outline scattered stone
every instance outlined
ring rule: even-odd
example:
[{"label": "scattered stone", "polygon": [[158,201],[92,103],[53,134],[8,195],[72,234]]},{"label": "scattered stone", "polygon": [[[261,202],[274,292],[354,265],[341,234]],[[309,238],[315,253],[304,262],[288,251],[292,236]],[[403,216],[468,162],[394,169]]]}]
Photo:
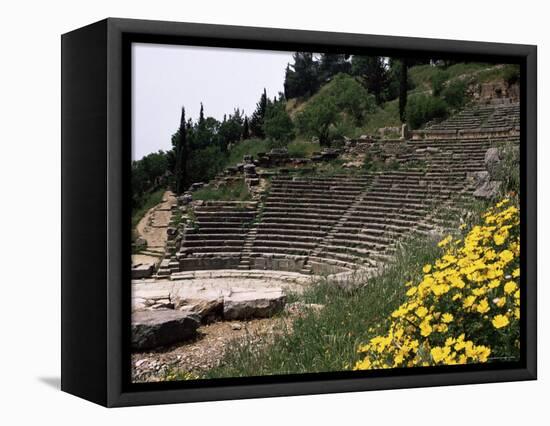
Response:
[{"label": "scattered stone", "polygon": [[132,313],[132,348],[138,350],[152,349],[157,347],[164,346],[190,339],[196,335],[196,331],[200,324],[200,320],[197,315],[187,312],[175,310],[158,310],[154,311],[140,311]]},{"label": "scattered stone", "polygon": [[231,325],[231,329],[234,330],[240,330],[242,329],[242,325],[238,323],[232,323]]}]

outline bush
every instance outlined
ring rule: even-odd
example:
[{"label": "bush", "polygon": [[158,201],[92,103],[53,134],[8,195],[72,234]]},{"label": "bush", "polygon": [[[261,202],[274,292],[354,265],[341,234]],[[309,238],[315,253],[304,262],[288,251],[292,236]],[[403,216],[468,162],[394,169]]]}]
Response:
[{"label": "bush", "polygon": [[294,141],[287,146],[288,152],[291,157],[298,158],[303,158],[311,156],[315,152],[320,150],[320,147],[318,143],[302,141]]},{"label": "bush", "polygon": [[319,94],[319,98],[326,98],[330,97],[334,99],[335,105],[339,112],[344,112],[350,115],[354,120],[356,125],[360,125],[369,113],[373,112],[376,108],[376,104],[374,96],[369,93],[355,78],[345,74],[338,74],[333,78],[332,82],[328,85],[324,91]]},{"label": "bush", "polygon": [[454,241],[450,235],[438,244],[447,250],[440,259],[423,267],[424,276],[418,281],[412,280],[407,283],[406,300],[391,315],[387,331],[370,339],[367,343],[359,346],[359,352],[363,353],[363,359],[356,363],[355,369],[372,369],[476,363],[483,363],[493,360],[519,360],[520,309],[519,274],[519,211],[507,198],[483,214],[483,223],[472,228],[463,240]]},{"label": "bush", "polygon": [[302,134],[316,136],[319,140],[321,146],[330,146],[330,141],[329,132],[330,126],[336,122],[338,117],[338,111],[334,99],[317,97],[311,100],[302,112],[297,115],[296,122],[299,129]]},{"label": "bush", "polygon": [[250,194],[247,186],[243,179],[242,180],[222,185],[216,188],[207,186],[196,191],[192,194],[194,200],[215,201],[246,201],[250,199]]},{"label": "bush", "polygon": [[518,82],[519,82],[520,74],[520,70],[519,65],[514,65],[510,64],[505,66],[502,72],[502,77],[507,84],[510,85],[514,84]]},{"label": "bush", "polygon": [[437,118],[441,119],[446,118],[448,113],[446,101],[436,97],[425,95],[417,95],[409,98],[405,112],[406,120],[412,129],[417,129],[424,124],[429,121]]},{"label": "bush", "polygon": [[443,90],[445,86],[446,81],[450,78],[448,72],[439,69],[431,76],[431,80],[432,92],[433,96],[440,96],[440,95]]},{"label": "bush", "polygon": [[441,94],[446,103],[453,108],[458,109],[462,108],[466,104],[467,98],[467,91],[468,83],[464,80],[454,80],[443,90]]},{"label": "bush", "polygon": [[264,120],[263,129],[266,137],[275,143],[273,144],[278,147],[285,146],[294,138],[294,126],[290,117],[286,111],[285,107],[285,103],[281,101],[276,101],[278,102],[268,104]]},{"label": "bush", "polygon": [[520,156],[519,147],[510,141],[504,145],[499,151],[501,161],[496,165],[491,177],[494,180],[502,182],[502,192],[506,193],[511,192],[519,195],[520,187]]}]

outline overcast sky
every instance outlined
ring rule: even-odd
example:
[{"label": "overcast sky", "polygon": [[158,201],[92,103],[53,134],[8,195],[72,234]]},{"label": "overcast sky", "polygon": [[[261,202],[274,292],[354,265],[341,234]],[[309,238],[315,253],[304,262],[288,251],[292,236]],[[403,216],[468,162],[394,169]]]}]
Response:
[{"label": "overcast sky", "polygon": [[199,117],[200,103],[203,102],[206,115],[222,121],[224,114],[230,114],[236,108],[244,109],[246,116],[251,114],[265,86],[268,96],[273,97],[283,90],[284,75],[287,63],[292,62],[292,52],[278,52],[223,48],[180,46],[136,43],[132,47],[132,88],[133,92],[132,119],[132,158],[139,159],[148,153],[171,149],[171,135],[178,129],[182,105],[186,108],[186,116],[195,120]]}]

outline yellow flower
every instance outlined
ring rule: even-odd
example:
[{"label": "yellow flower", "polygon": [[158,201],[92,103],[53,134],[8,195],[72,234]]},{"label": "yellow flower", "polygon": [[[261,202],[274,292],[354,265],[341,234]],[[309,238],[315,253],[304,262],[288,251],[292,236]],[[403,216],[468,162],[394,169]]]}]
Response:
[{"label": "yellow flower", "polygon": [[498,315],[493,318],[492,323],[495,328],[498,329],[502,328],[508,325],[509,324],[509,320],[507,316],[503,315]]},{"label": "yellow flower", "polygon": [[499,258],[506,263],[509,263],[514,257],[513,253],[509,250],[504,250],[499,254]]},{"label": "yellow flower", "polygon": [[423,318],[427,315],[428,311],[429,310],[425,307],[423,306],[419,306],[421,307],[417,308],[415,312],[416,314],[419,318]]},{"label": "yellow flower", "polygon": [[444,323],[448,323],[452,322],[454,318],[452,314],[448,313],[444,313],[442,316],[442,320]]},{"label": "yellow flower", "polygon": [[408,295],[409,297],[414,295],[417,291],[417,287],[411,287],[406,293],[407,297]]},{"label": "yellow flower", "polygon": [[423,267],[423,272],[427,274],[428,273],[431,271],[432,267],[432,266],[428,264]]},{"label": "yellow flower", "polygon": [[500,245],[504,244],[506,237],[502,234],[498,233],[500,234],[495,234],[493,237],[493,239],[496,245]]},{"label": "yellow flower", "polygon": [[516,278],[520,276],[520,270],[521,269],[517,268],[512,272],[512,277]]},{"label": "yellow flower", "polygon": [[476,299],[476,297],[472,295],[470,295],[464,300],[463,305],[464,308],[468,308],[472,306],[474,303]]},{"label": "yellow flower", "polygon": [[484,298],[478,303],[477,307],[477,311],[482,314],[488,312],[490,309],[488,302],[486,298]]},{"label": "yellow flower", "polygon": [[504,286],[504,290],[506,294],[510,294],[516,291],[517,290],[517,286],[515,282],[511,281],[508,281]]},{"label": "yellow flower", "polygon": [[432,332],[433,330],[429,322],[429,321],[424,320],[420,325],[421,335],[425,337],[429,336]]},{"label": "yellow flower", "polygon": [[450,352],[450,348],[447,347],[443,348],[439,347],[435,347],[431,349],[430,353],[434,361],[434,362],[438,363],[444,359],[448,356]]}]

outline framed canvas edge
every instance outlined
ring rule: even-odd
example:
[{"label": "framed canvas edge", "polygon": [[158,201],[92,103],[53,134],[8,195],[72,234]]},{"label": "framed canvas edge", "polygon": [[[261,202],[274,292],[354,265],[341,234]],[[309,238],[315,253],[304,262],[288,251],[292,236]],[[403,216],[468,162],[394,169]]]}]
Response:
[{"label": "framed canvas edge", "polygon": [[[483,383],[536,379],[536,166],[536,46],[526,45],[368,35],[200,24],[108,18],[107,71],[107,139],[107,245],[106,249],[107,275],[107,375],[106,380],[107,406],[122,406],[298,395]],[[124,220],[121,207],[123,196],[121,183],[125,172],[122,136],[124,122],[129,119],[127,110],[123,115],[123,90],[129,90],[129,82],[122,81],[123,37],[127,33],[189,37],[205,37],[250,40],[260,40],[264,43],[291,42],[375,47],[382,49],[394,48],[410,50],[444,50],[453,54],[480,54],[515,56],[525,61],[526,85],[522,93],[526,115],[523,139],[526,144],[526,222],[528,240],[526,244],[528,276],[526,302],[528,306],[526,321],[526,368],[470,372],[426,374],[412,376],[354,379],[320,380],[305,382],[298,380],[288,383],[225,386],[194,389],[179,389],[144,391],[126,391],[123,386],[123,371],[122,346],[124,331],[121,326],[124,322],[124,294],[121,283],[124,276],[123,265],[129,249],[123,246],[122,231]]]}]

